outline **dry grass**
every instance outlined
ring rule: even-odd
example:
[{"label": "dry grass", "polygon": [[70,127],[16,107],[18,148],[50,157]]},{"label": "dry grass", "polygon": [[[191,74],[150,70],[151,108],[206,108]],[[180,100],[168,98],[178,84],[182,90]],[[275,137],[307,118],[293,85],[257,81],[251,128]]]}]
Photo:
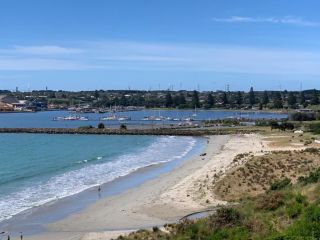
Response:
[{"label": "dry grass", "polygon": [[[232,169],[219,181],[212,186],[215,195],[223,200],[231,201],[250,196],[250,197],[259,195],[269,189],[271,183],[279,179],[289,178],[294,183],[297,181],[298,177],[306,175],[310,172],[319,167],[320,167],[320,153],[312,153],[301,150],[296,150],[294,151],[279,151],[268,153],[265,155],[252,157],[244,164]],[[239,161],[239,157],[234,160],[235,161]]]},{"label": "dry grass", "polygon": [[284,147],[294,147],[292,146],[301,147],[305,146],[310,147],[316,147],[319,145],[315,143],[314,142],[315,137],[313,134],[309,133],[300,134],[295,134],[291,132],[284,132],[280,133],[276,131],[268,131],[270,132],[265,132],[265,136],[267,136],[263,139],[268,142],[269,147],[277,147],[275,148]]}]

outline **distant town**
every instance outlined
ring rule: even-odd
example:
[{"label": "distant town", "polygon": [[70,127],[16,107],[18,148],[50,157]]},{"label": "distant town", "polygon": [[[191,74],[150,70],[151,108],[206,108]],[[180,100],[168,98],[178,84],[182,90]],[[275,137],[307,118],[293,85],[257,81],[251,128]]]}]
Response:
[{"label": "distant town", "polygon": [[140,110],[146,108],[188,109],[219,109],[242,110],[271,110],[294,109],[309,109],[313,111],[320,111],[319,98],[320,90],[288,91],[255,91],[252,87],[248,92],[240,91],[188,91],[184,90],[178,91],[168,91],[170,90],[154,91],[122,90],[110,90],[82,91],[78,92],[64,91],[40,90],[28,92],[10,91],[0,90],[0,112],[30,112],[56,110],[68,110],[85,113],[96,112],[104,113],[111,110],[116,111],[125,111]]}]

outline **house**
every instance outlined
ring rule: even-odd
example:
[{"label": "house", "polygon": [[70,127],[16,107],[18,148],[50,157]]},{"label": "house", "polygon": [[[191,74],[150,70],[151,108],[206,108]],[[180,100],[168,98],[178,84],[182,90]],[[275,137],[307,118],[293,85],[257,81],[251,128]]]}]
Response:
[{"label": "house", "polygon": [[6,95],[0,95],[0,111],[4,112],[19,111],[25,111],[27,107],[28,103],[26,100],[19,100],[16,98],[12,96]]},{"label": "house", "polygon": [[0,95],[0,111],[3,112],[9,112],[14,111],[14,103],[18,103],[19,101],[15,98],[11,96],[5,95]]},{"label": "house", "polygon": [[25,100],[20,100],[16,103],[12,103],[13,107],[14,107],[14,111],[25,111],[27,107],[27,101]]},{"label": "house", "polygon": [[14,107],[12,105],[1,102],[0,103],[0,112],[10,112],[14,111]]}]

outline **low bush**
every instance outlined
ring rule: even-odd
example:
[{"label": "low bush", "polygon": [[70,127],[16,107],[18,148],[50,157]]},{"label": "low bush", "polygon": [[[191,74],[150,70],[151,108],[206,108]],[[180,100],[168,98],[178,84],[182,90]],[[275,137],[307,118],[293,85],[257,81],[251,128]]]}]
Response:
[{"label": "low bush", "polygon": [[235,226],[241,222],[241,215],[237,209],[227,207],[223,207],[219,209],[218,208],[217,212],[209,217],[209,224],[210,228],[214,229],[219,228],[226,227],[230,227]]},{"label": "low bush", "polygon": [[320,122],[313,122],[315,123],[311,122],[313,123],[309,124],[310,131],[315,134],[320,134]]},{"label": "low bush", "polygon": [[302,112],[296,112],[289,114],[289,116],[290,120],[295,121],[311,121],[316,120],[316,113],[314,112],[310,112],[306,113]]},{"label": "low bush", "polygon": [[306,148],[304,151],[304,152],[311,153],[315,154],[320,152],[320,150],[317,148]]},{"label": "low bush", "polygon": [[87,126],[80,126],[79,129],[84,129],[82,130],[91,129],[94,127],[91,125]]},{"label": "low bush", "polygon": [[290,204],[286,207],[286,211],[289,217],[291,218],[295,218],[299,216],[302,212],[303,206],[300,204],[296,202],[292,202],[294,203]]},{"label": "low bush", "polygon": [[291,180],[287,178],[285,178],[281,180],[277,180],[270,185],[270,190],[275,191],[275,190],[279,190],[283,189],[288,186],[291,185]]},{"label": "low bush", "polygon": [[270,192],[270,193],[264,196],[260,196],[257,200],[256,202],[256,206],[255,206],[257,210],[264,210],[273,211],[277,209],[283,205],[285,201],[285,197],[283,193],[279,192]]},{"label": "low bush", "polygon": [[298,182],[302,184],[303,185],[312,184],[310,183],[315,183],[319,182],[320,178],[320,168],[317,169],[317,170],[310,173],[309,174],[308,176],[303,177],[303,176],[298,178]]},{"label": "low bush", "polygon": [[155,226],[152,228],[153,232],[158,232],[160,230],[158,226]]},{"label": "low bush", "polygon": [[319,206],[314,205],[310,205],[306,210],[301,218],[295,222],[290,226],[288,228],[283,236],[284,238],[282,239],[320,239],[320,210]]}]

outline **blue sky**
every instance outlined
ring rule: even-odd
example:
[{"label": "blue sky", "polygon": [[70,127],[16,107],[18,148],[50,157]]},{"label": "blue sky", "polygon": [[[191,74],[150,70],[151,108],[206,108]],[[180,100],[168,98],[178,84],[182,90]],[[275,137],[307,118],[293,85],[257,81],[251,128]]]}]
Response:
[{"label": "blue sky", "polygon": [[103,89],[166,89],[171,86],[175,89],[190,89],[211,90],[224,89],[228,83],[231,90],[247,90],[252,86],[256,89],[299,89],[301,82],[304,89],[320,88],[320,17],[318,13],[320,2],[316,0],[270,0],[266,1],[246,0],[240,1],[222,0],[218,1],[212,0],[90,0],[27,0],[0,0],[0,89],[14,89],[17,85],[20,90],[49,88],[54,89],[80,90]]}]

